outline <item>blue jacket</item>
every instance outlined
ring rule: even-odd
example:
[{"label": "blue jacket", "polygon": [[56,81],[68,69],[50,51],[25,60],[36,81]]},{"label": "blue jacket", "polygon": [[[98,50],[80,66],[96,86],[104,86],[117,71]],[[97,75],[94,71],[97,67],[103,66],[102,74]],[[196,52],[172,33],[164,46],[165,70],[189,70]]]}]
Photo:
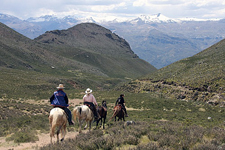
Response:
[{"label": "blue jacket", "polygon": [[68,107],[69,106],[68,103],[68,98],[66,94],[63,90],[57,90],[57,92],[56,90],[52,96],[51,95],[50,101],[51,105],[55,106],[64,107]]}]

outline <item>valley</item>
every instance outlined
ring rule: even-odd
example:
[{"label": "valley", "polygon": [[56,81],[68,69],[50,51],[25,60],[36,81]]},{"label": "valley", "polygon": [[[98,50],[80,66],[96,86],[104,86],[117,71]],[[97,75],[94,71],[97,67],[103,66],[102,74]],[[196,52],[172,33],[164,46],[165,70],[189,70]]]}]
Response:
[{"label": "valley", "polygon": [[[76,149],[131,149],[135,150],[142,149],[189,149],[193,150],[204,149],[225,149],[225,143],[225,90],[225,59],[225,39],[221,40],[209,47],[191,56],[169,64],[162,68],[158,69],[139,57],[126,40],[109,29],[94,23],[81,23],[67,29],[48,31],[32,40],[5,25],[0,22],[0,79],[1,83],[0,90],[0,148],[11,149],[67,150]],[[66,127],[69,133],[63,143],[48,145],[49,122],[48,117],[52,108],[49,104],[49,98],[60,83],[64,84],[70,103],[69,109],[71,110],[77,105],[81,105],[85,89],[91,88],[99,105],[105,99],[108,107],[106,130],[92,128],[91,132],[77,134],[78,124]],[[137,123],[124,128],[124,121],[116,122],[107,120],[112,116],[115,102],[121,93],[125,94],[125,99],[129,117],[126,117],[126,121],[133,121]],[[158,39],[147,35],[150,43],[146,48],[153,47],[153,43],[163,37],[163,42],[179,48],[179,43],[183,43],[186,51],[198,46],[183,38],[173,38],[156,29],[151,30],[151,34],[158,35]],[[157,56],[153,51],[151,55]]]},{"label": "valley", "polygon": [[43,34],[47,31],[58,30],[65,30],[74,26],[81,23],[95,23],[104,27],[110,30],[126,40],[130,45],[132,50],[142,59],[146,61],[158,69],[162,68],[179,60],[192,56],[216,43],[225,38],[224,19],[205,20],[191,19],[185,18],[177,19],[169,18],[160,13],[155,15],[142,15],[136,18],[129,19],[120,21],[116,18],[111,21],[98,21],[93,18],[81,18],[73,16],[66,16],[62,18],[50,15],[30,18],[26,20],[21,20],[18,18],[4,14],[0,14],[0,22],[1,22],[16,30],[18,32],[31,39],[37,38],[39,36]]}]

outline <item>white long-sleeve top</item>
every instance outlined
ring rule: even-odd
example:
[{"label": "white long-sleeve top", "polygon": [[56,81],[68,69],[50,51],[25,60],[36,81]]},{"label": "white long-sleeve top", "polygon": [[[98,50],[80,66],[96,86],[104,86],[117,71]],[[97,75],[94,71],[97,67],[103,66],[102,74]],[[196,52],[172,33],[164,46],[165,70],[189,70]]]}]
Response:
[{"label": "white long-sleeve top", "polygon": [[85,96],[84,94],[83,101],[86,102],[91,102],[95,105],[98,106],[97,102],[94,96],[95,95],[90,94],[86,94]]}]

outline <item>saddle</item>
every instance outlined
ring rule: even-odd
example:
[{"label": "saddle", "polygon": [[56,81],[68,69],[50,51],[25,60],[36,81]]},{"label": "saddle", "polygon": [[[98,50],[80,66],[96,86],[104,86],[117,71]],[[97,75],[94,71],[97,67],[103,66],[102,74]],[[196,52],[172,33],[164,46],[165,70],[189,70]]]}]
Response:
[{"label": "saddle", "polygon": [[64,110],[64,107],[58,106],[53,106],[53,108],[59,108],[63,110]]},{"label": "saddle", "polygon": [[85,103],[84,105],[88,106],[90,109],[90,104]]},{"label": "saddle", "polygon": [[63,112],[66,116],[68,119],[68,116],[63,107],[59,106],[53,106],[53,110],[55,108],[59,108],[63,110]]},{"label": "saddle", "polygon": [[115,106],[114,109],[115,111],[116,107],[119,107],[121,110],[122,108],[121,104],[119,104]]},{"label": "saddle", "polygon": [[87,106],[88,106],[91,111],[94,112],[94,108],[90,106],[92,105],[89,104],[83,104]]}]

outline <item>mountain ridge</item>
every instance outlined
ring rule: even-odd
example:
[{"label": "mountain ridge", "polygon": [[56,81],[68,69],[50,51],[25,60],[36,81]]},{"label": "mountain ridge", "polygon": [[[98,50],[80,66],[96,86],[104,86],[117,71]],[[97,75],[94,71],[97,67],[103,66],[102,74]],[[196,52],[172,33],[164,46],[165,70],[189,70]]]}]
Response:
[{"label": "mountain ridge", "polygon": [[[79,16],[66,16],[63,18],[58,18],[55,16],[46,16],[46,21],[43,21],[44,16],[37,19],[42,22],[35,22],[33,18],[33,22],[23,21],[12,21],[5,19],[5,20],[0,17],[0,21],[4,23],[4,22],[11,27],[24,35],[33,39],[47,31],[58,30],[64,30],[76,25],[80,23],[89,22],[95,23],[105,27],[105,28],[109,29],[121,37],[127,40],[130,45],[132,49],[138,56],[151,64],[157,68],[161,68],[181,59],[192,56],[197,53],[207,48],[225,38],[224,19],[218,20],[201,20],[197,19],[185,18],[182,21],[174,19],[168,18],[162,14],[154,14],[156,15],[139,16],[139,22],[134,22],[135,18],[132,18],[128,21],[115,19],[110,21],[104,20],[101,22],[92,18],[82,18]],[[150,30],[157,30],[168,36],[171,40],[176,39],[181,39],[180,44],[175,47],[175,49],[173,45],[170,45],[160,42],[163,37],[160,37],[156,34],[149,35]],[[152,38],[148,39],[149,36],[153,37],[158,36],[158,41],[153,44],[149,45],[151,39]],[[188,53],[182,51],[187,47],[189,47]],[[182,39],[186,39],[187,43],[182,43]],[[162,50],[163,46],[166,48]],[[133,20],[133,23],[129,21]],[[165,54],[165,50],[167,51]],[[157,53],[157,55],[153,54]]]},{"label": "mountain ridge", "polygon": [[[66,30],[61,30],[48,31],[44,34],[34,39],[36,41],[44,43],[53,44],[65,44],[72,47],[89,49],[91,48],[92,50],[101,54],[108,55],[116,55],[117,53],[117,57],[121,57],[118,55],[122,55],[125,54],[127,58],[129,54],[131,58],[138,58],[138,57],[130,48],[129,43],[124,40],[126,39],[121,38],[117,35],[113,33],[109,30],[96,24],[92,23],[82,23],[70,28]],[[106,40],[102,41],[101,41],[104,37],[105,39]],[[111,49],[108,52],[107,49]],[[100,43],[104,42],[104,44]]]},{"label": "mountain ridge", "polygon": [[[24,36],[3,24],[0,22],[0,68],[1,72],[0,77],[2,81],[1,93],[0,97],[8,96],[6,97],[24,97],[33,95],[34,97],[37,93],[36,92],[45,94],[52,87],[60,83],[64,83],[69,89],[78,88],[82,88],[88,86],[94,89],[96,88],[103,89],[109,89],[125,80],[138,77],[156,70],[153,66],[137,57],[129,47],[121,47],[126,41],[113,34],[117,40],[107,37],[109,30],[100,26],[92,24],[87,25],[83,24],[81,26],[85,27],[85,38],[80,41],[81,45],[84,39],[93,44],[97,42],[98,49],[104,49],[105,53],[104,55],[87,46],[85,48],[86,42],[84,41],[82,47],[78,47],[72,44],[76,40],[71,33],[71,30],[59,31],[50,31],[45,34],[52,34],[53,36],[50,41],[54,38],[53,43],[43,43],[40,41],[32,40]],[[98,28],[103,33],[101,37],[102,43],[97,40],[93,41],[95,36],[91,32],[97,32],[90,27]],[[114,44],[118,52],[114,52],[114,57],[110,52]],[[80,28],[75,30],[81,35],[83,35],[83,31]],[[62,43],[58,44],[63,38],[70,44]],[[57,35],[58,41],[53,37]],[[104,43],[104,41],[108,41],[108,43]],[[103,48],[108,47],[108,50]],[[107,54],[108,51],[111,54]],[[29,91],[29,94],[25,93]],[[64,34],[66,31],[67,35]]]}]

